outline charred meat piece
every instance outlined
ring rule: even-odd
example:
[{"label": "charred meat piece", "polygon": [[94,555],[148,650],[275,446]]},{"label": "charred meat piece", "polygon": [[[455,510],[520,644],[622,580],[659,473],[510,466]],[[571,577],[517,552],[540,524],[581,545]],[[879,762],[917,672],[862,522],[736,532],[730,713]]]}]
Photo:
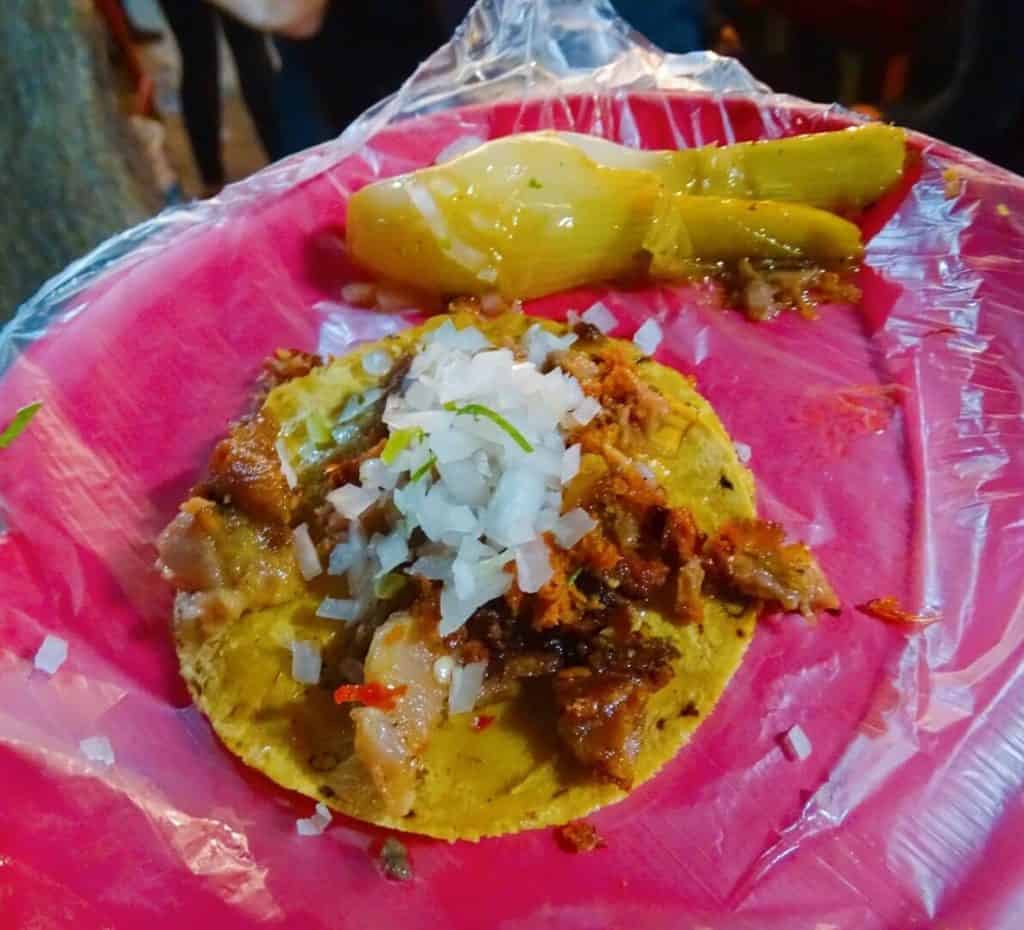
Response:
[{"label": "charred meat piece", "polygon": [[235,425],[228,436],[214,448],[209,465],[209,480],[196,493],[205,493],[217,500],[230,499],[238,509],[260,521],[284,524],[289,522],[296,496],[289,487],[283,474],[275,445],[277,438],[277,425],[267,416],[260,415]]},{"label": "charred meat piece", "polygon": [[587,853],[599,848],[603,848],[606,844],[594,826],[585,820],[575,820],[556,828],[556,837],[560,846],[568,852],[579,853]]},{"label": "charred meat piece", "polygon": [[837,610],[839,602],[812,553],[804,543],[786,543],[783,528],[777,524],[759,520],[732,521],[721,528],[717,535],[705,544],[703,553],[708,572],[721,583],[738,592],[763,601],[770,607],[776,607],[810,616],[817,610]]},{"label": "charred meat piece", "polygon": [[587,656],[587,663],[591,670],[600,675],[625,675],[632,676],[653,690],[658,690],[669,682],[673,675],[671,663],[679,655],[676,649],[668,640],[637,634],[633,634],[621,639],[615,639],[603,636],[595,638],[590,645]]},{"label": "charred meat piece", "polygon": [[580,764],[625,789],[631,786],[636,762],[641,746],[646,707],[651,690],[633,676],[619,674],[596,674],[587,668],[575,667],[561,671],[554,679],[554,696],[558,713],[557,730],[562,742]]},{"label": "charred meat piece", "polygon": [[703,567],[698,559],[691,559],[676,572],[674,599],[674,610],[676,618],[691,623],[696,623],[702,621],[704,608],[701,592],[705,574]]},{"label": "charred meat piece", "polygon": [[642,742],[646,708],[650,695],[668,683],[673,676],[672,660],[679,656],[674,646],[666,640],[635,634],[619,640],[598,636],[588,643],[586,665],[564,669],[554,678],[554,693],[558,716],[558,734],[579,763],[626,789],[631,785],[636,759]]}]

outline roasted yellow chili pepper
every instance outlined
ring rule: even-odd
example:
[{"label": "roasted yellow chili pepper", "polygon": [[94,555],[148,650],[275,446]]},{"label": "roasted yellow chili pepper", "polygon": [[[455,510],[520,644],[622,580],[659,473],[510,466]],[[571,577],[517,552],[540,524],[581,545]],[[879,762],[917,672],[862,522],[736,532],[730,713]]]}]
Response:
[{"label": "roasted yellow chili pepper", "polygon": [[797,136],[791,138],[675,151],[642,151],[621,146],[596,137],[572,133],[556,134],[583,149],[598,163],[610,166],[654,171],[672,192],[800,203],[831,210],[859,210],[875,201],[901,179],[905,160],[905,138],[902,128],[876,123],[844,130]]},{"label": "roasted yellow chili pepper", "polygon": [[528,298],[623,276],[646,267],[656,276],[681,275],[684,259],[714,261],[742,258],[790,258],[830,263],[859,257],[861,248],[858,228],[838,217],[805,205],[690,195],[667,183],[663,171],[599,164],[577,145],[550,132],[509,137],[490,143],[449,162],[364,187],[349,200],[348,241],[352,257],[380,276],[436,294],[479,294],[494,290],[510,297]]}]

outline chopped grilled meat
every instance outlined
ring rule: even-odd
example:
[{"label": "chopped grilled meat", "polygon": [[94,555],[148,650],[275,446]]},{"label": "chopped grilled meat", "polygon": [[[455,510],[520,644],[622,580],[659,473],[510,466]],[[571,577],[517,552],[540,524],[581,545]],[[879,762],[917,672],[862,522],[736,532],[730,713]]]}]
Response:
[{"label": "chopped grilled meat", "polygon": [[696,578],[691,567],[686,577],[680,577],[684,567],[691,564],[700,542],[700,536],[690,512],[668,506],[663,491],[643,480],[633,468],[612,473],[596,481],[583,504],[601,525],[583,539],[574,554],[591,572],[612,586],[620,597],[648,599],[664,589],[669,593],[661,599],[678,606],[677,619],[685,621],[701,615],[701,578]]},{"label": "chopped grilled meat", "polygon": [[860,290],[849,278],[848,269],[829,270],[825,268],[770,260],[755,262],[742,258],[732,270],[720,269],[717,276],[722,279],[733,303],[751,319],[757,321],[769,319],[788,309],[796,310],[806,317],[815,319],[817,305],[826,302],[857,302],[860,298]]},{"label": "chopped grilled meat", "polygon": [[587,658],[587,663],[591,670],[600,675],[629,675],[657,691],[671,680],[673,673],[671,663],[679,654],[669,641],[655,637],[633,634],[619,639],[599,637],[592,642]]},{"label": "chopped grilled meat", "polygon": [[673,675],[672,660],[679,655],[671,643],[657,638],[634,635],[622,641],[597,636],[589,645],[586,667],[578,666],[562,670],[554,678],[554,693],[558,716],[558,733],[563,742],[580,763],[625,788],[630,786],[643,735],[646,708],[650,695],[668,683]]},{"label": "chopped grilled meat", "polygon": [[227,436],[214,448],[209,465],[209,480],[195,490],[197,494],[220,500],[230,499],[238,509],[260,521],[288,524],[297,497],[290,489],[282,472],[280,460],[275,447],[278,426],[270,417],[261,414],[235,425]]},{"label": "chopped grilled meat", "polygon": [[572,331],[581,343],[593,343],[601,340],[605,337],[599,328],[593,324],[583,320],[579,320],[573,327]]},{"label": "chopped grilled meat", "polygon": [[561,671],[554,679],[554,694],[558,715],[557,731],[562,741],[579,763],[626,790],[631,786],[636,762],[640,749],[646,707],[651,689],[629,675],[611,674],[596,674],[587,668],[575,667]]},{"label": "chopped grilled meat", "polygon": [[576,550],[584,565],[601,575],[614,569],[622,557],[618,548],[604,534],[601,530],[597,529],[586,535],[577,545]]},{"label": "chopped grilled meat", "polygon": [[416,758],[443,712],[446,694],[433,675],[433,664],[439,654],[427,631],[410,615],[395,614],[375,632],[365,664],[365,688],[375,685],[392,689],[394,697],[390,706],[363,706],[350,712],[355,728],[354,742],[356,755],[366,767],[381,793],[386,810],[393,815],[405,815],[412,806],[415,796]]},{"label": "chopped grilled meat", "polygon": [[631,598],[640,599],[648,598],[665,584],[670,572],[669,566],[657,559],[646,559],[631,553],[626,553],[616,567],[615,575],[620,582],[619,590]]},{"label": "chopped grilled meat", "polygon": [[161,533],[156,543],[159,556],[159,567],[164,578],[172,582],[178,590],[199,591],[215,589],[224,583],[224,573],[216,545],[218,516],[214,502],[193,496],[183,504],[179,513]]},{"label": "chopped grilled meat", "polygon": [[582,383],[596,377],[601,372],[598,365],[588,354],[570,349],[563,352],[551,353],[550,360],[563,370],[577,378]]},{"label": "chopped grilled meat", "polygon": [[573,599],[567,571],[569,565],[568,556],[565,552],[553,546],[549,543],[549,560],[552,566],[552,576],[534,596],[532,606],[533,626],[538,629],[544,629],[571,622],[574,614]]},{"label": "chopped grilled meat", "polygon": [[537,651],[525,652],[510,656],[504,663],[504,675],[515,679],[544,677],[555,673],[561,667],[564,660],[557,651]]},{"label": "chopped grilled meat", "polygon": [[686,622],[700,622],[703,618],[703,600],[701,596],[701,591],[705,573],[699,559],[691,559],[682,566],[676,573],[676,585],[674,603],[675,616]]},{"label": "chopped grilled meat", "polygon": [[661,549],[668,563],[678,568],[688,563],[699,549],[700,535],[692,516],[687,510],[664,508],[661,513],[655,515],[655,520],[662,516],[664,520],[661,533]]},{"label": "chopped grilled meat", "polygon": [[732,521],[721,527],[717,535],[705,544],[703,553],[707,570],[720,582],[741,593],[761,600],[771,607],[780,607],[787,611],[798,611],[808,617],[818,610],[837,610],[839,602],[810,550],[803,543],[786,543],[783,528],[777,524],[759,520]]}]

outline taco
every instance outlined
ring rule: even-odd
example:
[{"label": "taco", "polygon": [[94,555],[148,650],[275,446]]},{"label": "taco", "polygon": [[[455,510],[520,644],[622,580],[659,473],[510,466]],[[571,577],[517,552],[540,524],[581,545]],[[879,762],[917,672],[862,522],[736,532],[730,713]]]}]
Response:
[{"label": "taco", "polygon": [[235,425],[211,455],[209,473],[158,540],[162,573],[177,589],[173,625],[182,674],[196,703],[228,749],[275,781],[365,821],[446,839],[476,838],[569,821],[622,797],[670,760],[710,712],[739,664],[764,606],[811,613],[838,603],[808,549],[755,517],[753,481],[718,418],[688,379],[584,321],[570,327],[510,313],[493,320],[462,310],[332,360],[281,351],[271,360],[258,409]]}]

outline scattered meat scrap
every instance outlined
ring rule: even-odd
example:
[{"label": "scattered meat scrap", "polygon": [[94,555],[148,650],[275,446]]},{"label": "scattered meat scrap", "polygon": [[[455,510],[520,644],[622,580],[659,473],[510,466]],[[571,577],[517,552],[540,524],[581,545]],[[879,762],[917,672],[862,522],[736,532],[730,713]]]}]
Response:
[{"label": "scattered meat scrap", "polygon": [[921,626],[935,622],[939,619],[938,615],[920,615],[912,613],[903,608],[895,597],[885,596],[856,605],[856,609],[867,615],[891,624]]},{"label": "scattered meat scrap", "polygon": [[403,843],[395,837],[388,837],[384,842],[380,851],[379,858],[383,871],[387,878],[398,881],[408,881],[414,876],[406,848]]},{"label": "scattered meat scrap", "polygon": [[599,848],[603,848],[607,845],[594,826],[585,820],[575,820],[556,828],[555,832],[558,843],[566,851],[576,853],[587,853]]}]

